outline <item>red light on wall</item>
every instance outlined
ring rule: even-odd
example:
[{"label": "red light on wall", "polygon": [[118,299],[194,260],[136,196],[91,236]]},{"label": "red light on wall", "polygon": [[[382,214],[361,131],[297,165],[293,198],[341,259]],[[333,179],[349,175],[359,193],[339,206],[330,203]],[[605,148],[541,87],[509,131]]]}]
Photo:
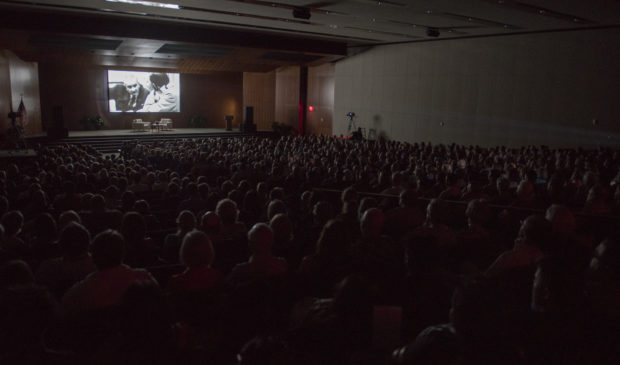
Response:
[{"label": "red light on wall", "polygon": [[308,110],[311,112],[315,111],[314,110],[314,107],[312,106],[308,106]]}]

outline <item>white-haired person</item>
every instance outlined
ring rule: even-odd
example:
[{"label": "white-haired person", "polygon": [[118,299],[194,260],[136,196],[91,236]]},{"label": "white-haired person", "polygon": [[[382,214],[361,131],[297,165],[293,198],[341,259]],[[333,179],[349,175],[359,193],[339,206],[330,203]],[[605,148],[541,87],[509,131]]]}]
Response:
[{"label": "white-haired person", "polygon": [[223,282],[223,274],[219,271],[211,267],[215,254],[212,243],[206,233],[198,230],[193,230],[186,234],[183,239],[179,254],[181,263],[185,265],[186,269],[181,273],[173,276],[168,282],[168,290],[175,292],[185,291],[188,292],[209,289],[217,286]]}]

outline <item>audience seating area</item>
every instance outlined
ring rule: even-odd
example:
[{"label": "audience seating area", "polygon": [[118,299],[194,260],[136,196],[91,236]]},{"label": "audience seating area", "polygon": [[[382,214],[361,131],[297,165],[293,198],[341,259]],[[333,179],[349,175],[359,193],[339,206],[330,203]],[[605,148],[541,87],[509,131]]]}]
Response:
[{"label": "audience seating area", "polygon": [[620,152],[614,149],[551,149],[544,147],[510,148],[355,140],[318,136],[267,138],[254,137],[194,138],[125,142],[119,155],[101,155],[88,145],[36,146],[37,155],[20,161],[0,160],[0,326],[6,335],[0,343],[0,359],[7,364],[149,363],[160,364],[620,364],[620,237]]}]

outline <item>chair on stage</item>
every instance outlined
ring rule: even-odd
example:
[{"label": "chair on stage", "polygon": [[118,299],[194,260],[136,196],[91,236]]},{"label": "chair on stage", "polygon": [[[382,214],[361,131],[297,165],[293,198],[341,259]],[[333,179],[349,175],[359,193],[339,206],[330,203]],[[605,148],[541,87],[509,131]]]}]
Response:
[{"label": "chair on stage", "polygon": [[150,122],[143,122],[142,119],[134,119],[132,122],[132,130],[137,132],[138,131],[148,131],[148,129],[150,126]]},{"label": "chair on stage", "polygon": [[159,123],[161,126],[163,131],[164,130],[171,130],[172,128],[172,120],[168,118],[162,118]]}]

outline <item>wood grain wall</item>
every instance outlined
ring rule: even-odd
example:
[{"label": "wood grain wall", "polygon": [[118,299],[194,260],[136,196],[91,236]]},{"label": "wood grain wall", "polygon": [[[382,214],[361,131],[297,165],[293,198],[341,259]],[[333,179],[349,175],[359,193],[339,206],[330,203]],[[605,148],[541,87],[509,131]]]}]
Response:
[{"label": "wood grain wall", "polygon": [[181,94],[181,113],[108,113],[107,69],[81,67],[43,63],[38,66],[41,89],[41,109],[44,128],[50,128],[52,124],[53,107],[58,106],[62,107],[65,125],[69,130],[79,130],[83,128],[78,121],[86,116],[100,115],[105,121],[105,129],[131,129],[131,120],[137,118],[147,121],[155,121],[163,117],[172,119],[174,127],[179,128],[188,127],[189,117],[196,115],[207,117],[207,128],[225,128],[225,115],[234,115],[234,126],[242,120],[243,76],[242,72],[221,72],[205,74],[180,74]]},{"label": "wood grain wall", "polygon": [[257,130],[271,130],[271,124],[276,120],[275,113],[275,101],[276,75],[275,71],[263,73],[249,72],[243,72],[243,106],[254,106],[254,122],[257,126]]},{"label": "wood grain wall", "polygon": [[299,117],[299,97],[300,67],[296,66],[279,68],[276,72],[275,107],[275,111],[276,121],[282,124],[290,125],[297,130]]},{"label": "wood grain wall", "polygon": [[335,82],[334,76],[335,68],[334,64],[328,63],[323,65],[314,67],[309,67],[308,72],[308,95],[307,104],[314,107],[314,112],[307,111],[307,116],[305,128],[305,135],[311,135],[309,134],[331,136],[332,132],[334,101],[334,90]]}]

